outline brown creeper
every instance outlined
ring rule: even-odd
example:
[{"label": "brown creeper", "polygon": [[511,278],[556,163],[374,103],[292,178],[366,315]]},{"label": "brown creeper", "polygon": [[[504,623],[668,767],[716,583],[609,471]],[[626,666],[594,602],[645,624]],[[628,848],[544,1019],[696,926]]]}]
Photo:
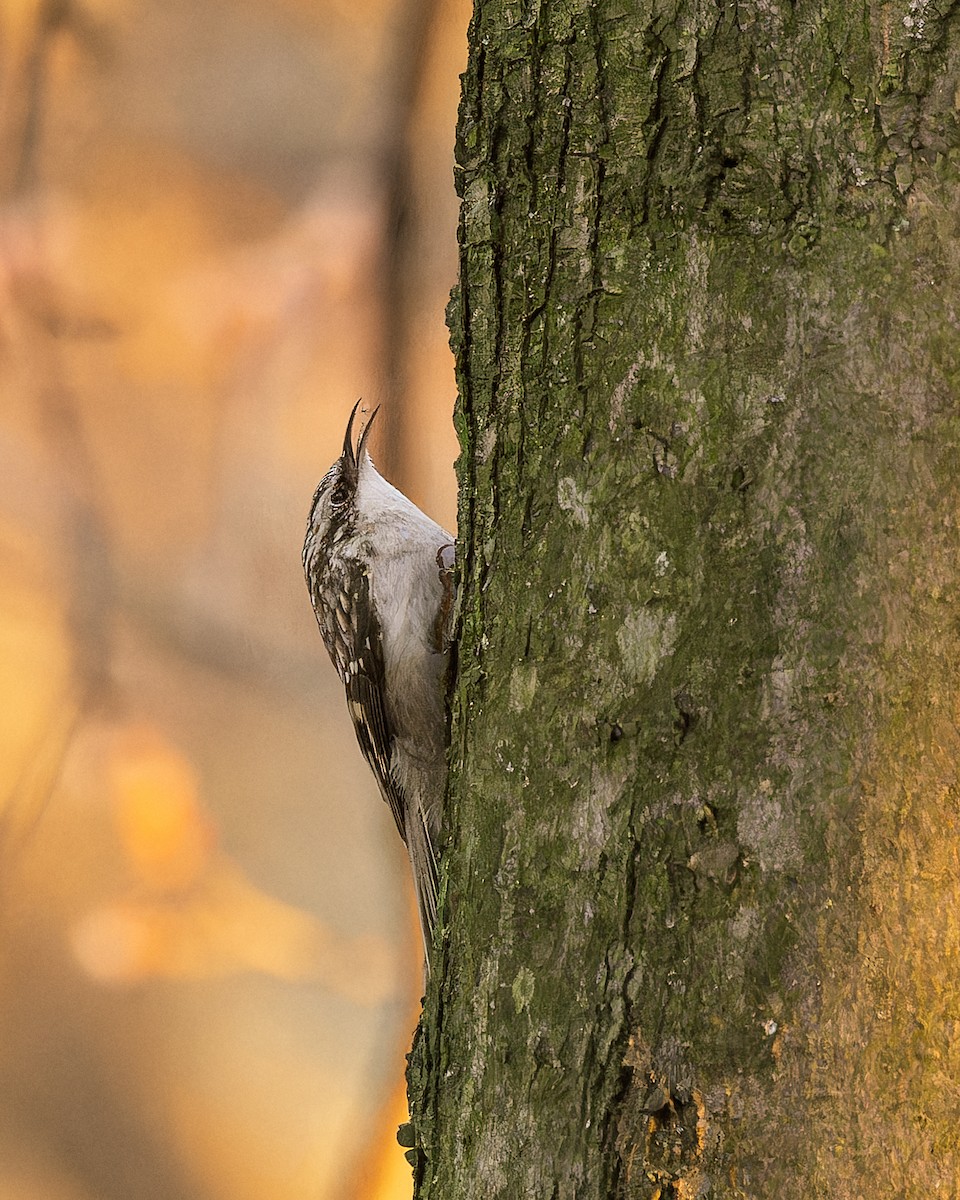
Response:
[{"label": "brown creeper", "polygon": [[443,692],[453,604],[453,538],[378,473],[365,447],[378,409],[374,410],[354,450],[353,427],[359,400],[347,424],[342,454],[321,481],[314,496],[303,549],[303,564],[310,596],[323,640],[342,682],[359,745],[392,812],[411,861],[424,946],[428,954],[437,906],[437,848],[447,772]]}]

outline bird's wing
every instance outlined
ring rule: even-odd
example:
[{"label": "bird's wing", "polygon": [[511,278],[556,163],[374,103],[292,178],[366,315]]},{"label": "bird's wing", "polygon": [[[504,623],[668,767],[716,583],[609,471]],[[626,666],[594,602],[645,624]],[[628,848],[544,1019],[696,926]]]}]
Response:
[{"label": "bird's wing", "polygon": [[320,622],[323,639],[345,688],[348,709],[362,753],[375,776],[382,795],[392,812],[401,838],[407,842],[405,795],[390,770],[393,736],[385,705],[385,677],[380,626],[370,594],[368,577],[362,566],[354,560],[347,559],[333,609],[325,611]]}]

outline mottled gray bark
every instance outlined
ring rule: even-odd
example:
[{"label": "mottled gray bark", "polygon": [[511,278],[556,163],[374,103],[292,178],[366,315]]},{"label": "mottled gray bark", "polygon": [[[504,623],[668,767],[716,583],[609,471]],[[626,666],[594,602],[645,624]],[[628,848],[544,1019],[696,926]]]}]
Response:
[{"label": "mottled gray bark", "polygon": [[450,313],[460,377],[462,629],[453,723],[454,774],[444,931],[411,1068],[419,1198],[924,1197],[954,1194],[960,1174],[960,905],[958,755],[960,596],[960,214],[958,112],[960,49],[957,10],[916,1],[735,4],[481,0],[475,17],[460,120],[461,288]]}]

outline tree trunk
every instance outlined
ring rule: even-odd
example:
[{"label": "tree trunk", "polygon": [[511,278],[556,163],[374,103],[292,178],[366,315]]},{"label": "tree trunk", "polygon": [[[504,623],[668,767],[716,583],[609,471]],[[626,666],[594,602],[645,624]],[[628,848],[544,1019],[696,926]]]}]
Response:
[{"label": "tree trunk", "polygon": [[955,1195],[960,1171],[960,904],[958,756],[960,597],[960,186],[960,17],[920,0],[714,4],[603,0],[479,0],[459,124],[461,285],[450,313],[460,379],[462,602],[443,935],[410,1068],[417,1188],[421,1200],[521,1198],[920,1197]]}]

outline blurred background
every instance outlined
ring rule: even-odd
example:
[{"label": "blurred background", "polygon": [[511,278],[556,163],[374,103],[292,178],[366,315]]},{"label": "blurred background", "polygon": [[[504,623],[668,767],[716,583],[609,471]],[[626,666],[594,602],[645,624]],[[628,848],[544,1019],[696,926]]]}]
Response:
[{"label": "blurred background", "polygon": [[383,404],[373,455],[388,475],[449,529],[455,520],[453,374],[443,317],[457,262],[452,147],[469,7],[459,0],[3,0],[0,13],[0,1199],[5,1200],[352,1200],[410,1196],[410,1173],[394,1134],[405,1113],[403,1065],[418,1012],[422,958],[404,852],[353,739],[339,684],[322,648],[301,575],[300,548],[312,490],[338,452],[353,401]]}]

